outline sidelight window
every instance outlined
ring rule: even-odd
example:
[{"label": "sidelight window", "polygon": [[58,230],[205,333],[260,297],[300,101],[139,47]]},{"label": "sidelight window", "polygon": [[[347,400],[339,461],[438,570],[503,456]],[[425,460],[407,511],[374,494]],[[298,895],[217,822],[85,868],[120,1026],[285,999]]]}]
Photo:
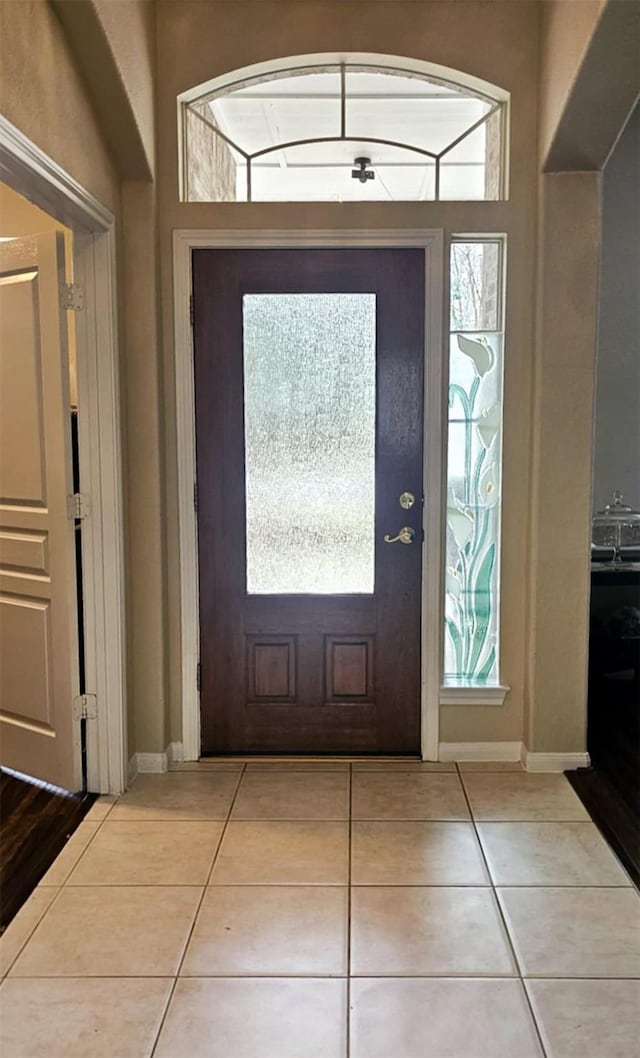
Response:
[{"label": "sidelight window", "polygon": [[445,623],[444,682],[482,684],[499,682],[499,569],[502,423],[503,325],[503,241],[499,239],[459,239],[452,240],[450,264],[450,322]]},{"label": "sidelight window", "polygon": [[506,140],[507,96],[497,89],[473,89],[438,73],[431,75],[421,71],[359,62],[301,66],[242,78],[181,102],[183,155],[183,198],[187,201],[349,201],[494,200],[506,197],[504,156]]}]

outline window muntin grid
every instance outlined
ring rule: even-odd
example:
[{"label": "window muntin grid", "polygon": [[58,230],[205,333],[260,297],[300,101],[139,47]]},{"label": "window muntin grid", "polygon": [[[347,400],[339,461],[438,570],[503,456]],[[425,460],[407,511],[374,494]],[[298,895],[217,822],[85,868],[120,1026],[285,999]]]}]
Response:
[{"label": "window muntin grid", "polygon": [[[184,104],[186,200],[233,201],[387,200],[496,199],[504,197],[506,101],[430,75],[382,66],[349,63],[291,69],[238,81]],[[194,121],[201,123],[226,155],[227,179],[207,192],[193,186],[189,131]],[[351,179],[351,169],[356,156],[370,157],[376,178],[365,185]],[[419,170],[390,186],[384,175],[385,166]],[[384,92],[375,94],[375,85],[384,82]],[[323,174],[310,181],[308,173]],[[375,100],[375,111],[367,107]]]}]

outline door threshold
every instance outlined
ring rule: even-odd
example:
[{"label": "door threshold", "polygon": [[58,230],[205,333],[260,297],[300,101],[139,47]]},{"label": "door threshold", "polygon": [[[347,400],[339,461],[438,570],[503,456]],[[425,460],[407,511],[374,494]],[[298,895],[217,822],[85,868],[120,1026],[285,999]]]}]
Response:
[{"label": "door threshold", "polygon": [[259,755],[209,755],[199,758],[199,763],[216,762],[251,763],[257,762],[274,763],[346,763],[369,762],[395,762],[399,761],[420,762],[422,758],[416,754],[407,755],[403,754],[393,755],[362,755],[358,756],[350,755],[337,756],[317,755]]}]

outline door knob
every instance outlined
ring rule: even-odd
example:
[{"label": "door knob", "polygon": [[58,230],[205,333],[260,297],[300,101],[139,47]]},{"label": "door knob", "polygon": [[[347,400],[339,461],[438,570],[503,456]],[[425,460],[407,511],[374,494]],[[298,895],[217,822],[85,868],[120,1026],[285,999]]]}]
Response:
[{"label": "door knob", "polygon": [[404,544],[408,544],[412,543],[415,536],[415,530],[410,527],[406,526],[401,528],[396,536],[392,537],[388,534],[385,534],[384,538],[384,542],[389,543],[399,542]]}]

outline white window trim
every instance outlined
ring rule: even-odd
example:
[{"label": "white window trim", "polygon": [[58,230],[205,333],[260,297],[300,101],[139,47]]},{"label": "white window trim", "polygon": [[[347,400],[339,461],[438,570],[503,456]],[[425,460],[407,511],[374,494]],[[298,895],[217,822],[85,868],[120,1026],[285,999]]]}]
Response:
[{"label": "white window trim", "polygon": [[196,480],[193,351],[190,311],[192,250],[201,248],[354,247],[418,247],[425,251],[425,383],[424,492],[425,496],[422,588],[421,754],[424,760],[438,760],[439,745],[439,716],[442,672],[444,500],[443,454],[446,398],[444,387],[446,379],[443,319],[444,259],[444,236],[442,230],[411,231],[390,229],[366,232],[357,230],[247,231],[179,229],[173,234],[175,351],[180,573],[183,759],[196,761],[200,754],[200,702],[197,687],[197,669],[199,653],[199,604],[197,550],[197,520],[194,505],[194,484]]},{"label": "white window trim", "polygon": [[85,307],[77,316],[78,365],[79,443],[82,490],[91,496],[91,515],[83,525],[82,548],[86,686],[97,695],[97,721],[87,723],[87,783],[89,792],[120,794],[126,783],[126,718],[124,632],[124,564],[117,329],[116,312],[115,219],[112,213],[10,122],[0,115],[0,179],[74,231],[74,274],[85,290]]},{"label": "white window trim", "polygon": [[444,681],[440,691],[440,705],[503,705],[510,688],[508,685],[501,684],[487,685],[475,685],[452,681]]}]

